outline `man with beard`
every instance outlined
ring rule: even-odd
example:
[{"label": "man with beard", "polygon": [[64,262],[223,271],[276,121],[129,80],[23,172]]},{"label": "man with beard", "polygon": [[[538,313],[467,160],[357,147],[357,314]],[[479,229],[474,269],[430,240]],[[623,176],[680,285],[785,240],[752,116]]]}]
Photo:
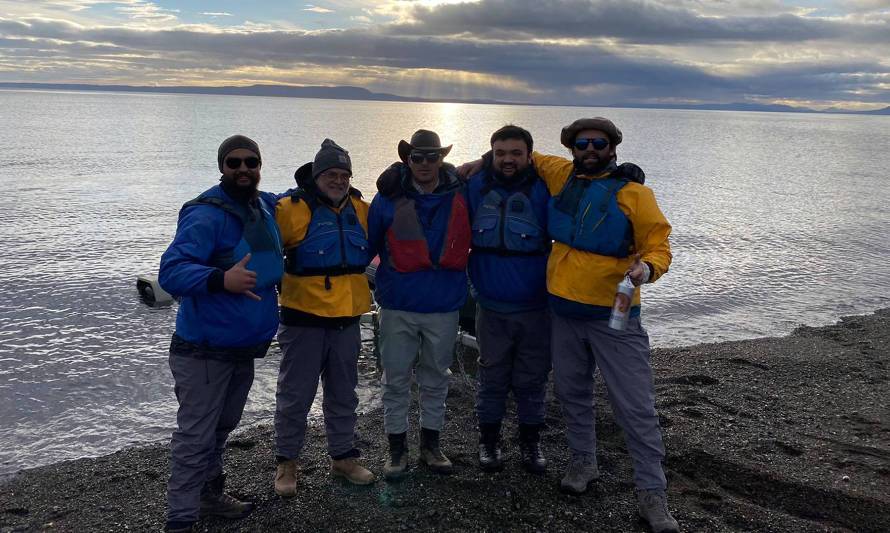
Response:
[{"label": "man with beard", "polygon": [[287,252],[286,273],[282,281],[279,340],[283,355],[278,379],[275,420],[277,466],[274,487],[276,494],[287,497],[296,495],[298,480],[298,459],[304,446],[308,413],[315,397],[320,376],[323,384],[323,410],[332,474],[359,486],[374,482],[374,475],[358,462],[359,452],[353,444],[358,400],[355,390],[357,383],[357,363],[361,345],[360,316],[370,308],[370,291],[364,271],[371,259],[367,234],[368,204],[362,200],[360,191],[350,186],[351,162],[348,152],[329,139],[325,139],[312,162],[302,166],[295,172],[299,188],[277,202],[276,216]]},{"label": "man with beard", "polygon": [[257,144],[246,136],[236,135],[225,140],[218,149],[218,166],[221,173],[220,183],[185,204],[180,212],[175,238],[161,258],[159,282],[166,291],[181,298],[169,358],[178,403],[177,426],[171,441],[171,473],[168,484],[167,531],[190,531],[199,517],[212,516],[243,518],[253,510],[253,504],[239,501],[224,492],[223,453],[228,434],[238,425],[254,376],[254,359],[264,357],[278,326],[276,285],[284,274],[280,239],[274,216],[275,195],[257,191],[260,179],[261,157]]},{"label": "man with beard", "polygon": [[512,391],[517,407],[518,431],[522,465],[528,472],[545,473],[547,463],[540,448],[539,437],[545,418],[545,388],[550,366],[550,322],[547,309],[546,268],[551,243],[546,231],[547,206],[550,195],[531,164],[532,136],[526,129],[508,124],[492,134],[489,164],[468,180],[467,195],[473,234],[468,272],[477,303],[476,331],[480,354],[476,408],[480,431],[479,464],[484,471],[499,471],[504,467],[499,443],[507,396]]},{"label": "man with beard", "polygon": [[547,282],[552,314],[552,347],[555,390],[566,420],[568,441],[572,456],[560,488],[569,493],[583,493],[599,475],[595,452],[594,373],[597,367],[601,370],[617,422],[624,431],[627,447],[633,461],[639,513],[656,532],[678,531],[678,525],[667,509],[666,481],[662,465],[665,453],[655,403],[648,336],[640,321],[640,289],[635,290],[629,322],[625,330],[610,329],[609,318],[618,283],[628,275],[635,286],[656,281],[667,271],[672,259],[668,238],[672,228],[658,207],[652,190],[638,182],[617,177],[616,148],[624,136],[608,118],[581,118],[561,130],[561,143],[572,152],[573,160],[534,153],[534,164],[553,196],[548,205],[548,231],[554,242],[547,266]]}]

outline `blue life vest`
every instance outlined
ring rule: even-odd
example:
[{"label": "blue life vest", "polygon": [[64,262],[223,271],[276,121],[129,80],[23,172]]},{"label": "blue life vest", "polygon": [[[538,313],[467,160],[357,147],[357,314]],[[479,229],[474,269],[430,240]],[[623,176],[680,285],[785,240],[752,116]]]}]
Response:
[{"label": "blue life vest", "polygon": [[493,182],[486,184],[481,190],[482,199],[474,214],[472,229],[472,253],[492,253],[503,256],[518,255],[545,255],[549,252],[551,245],[550,239],[546,234],[532,204],[530,191],[536,181],[528,180],[526,184],[518,190],[504,193],[496,189]]},{"label": "blue life vest", "polygon": [[625,214],[618,206],[617,193],[628,181],[612,178],[590,180],[577,178],[573,172],[559,194],[551,198],[548,205],[548,231],[553,239],[577,249],[601,255],[621,258],[629,256],[633,245],[633,235],[631,223]]},{"label": "blue life vest", "polygon": [[250,253],[251,257],[245,268],[257,273],[256,289],[262,290],[279,284],[284,271],[283,257],[280,234],[274,216],[261,199],[244,205],[227,202],[221,198],[213,196],[201,196],[184,204],[182,209],[195,205],[212,205],[238,218],[242,224],[242,235],[237,245],[233,248],[216,253],[209,259],[209,265],[224,271],[229,269]]},{"label": "blue life vest", "polygon": [[286,271],[291,274],[299,276],[338,276],[352,274],[363,274],[370,261],[370,247],[366,231],[360,222],[351,199],[347,199],[339,213],[322,205],[311,193],[299,191],[291,197],[293,201],[305,200],[311,211],[311,218],[305,237],[298,245],[287,250]]}]

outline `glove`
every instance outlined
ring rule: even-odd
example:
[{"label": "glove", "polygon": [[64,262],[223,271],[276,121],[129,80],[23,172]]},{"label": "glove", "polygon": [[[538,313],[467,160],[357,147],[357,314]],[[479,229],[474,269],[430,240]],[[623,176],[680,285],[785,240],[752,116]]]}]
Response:
[{"label": "glove", "polygon": [[394,196],[401,190],[402,184],[402,170],[404,163],[396,162],[381,173],[376,182],[377,188],[380,194],[387,198]]},{"label": "glove", "polygon": [[633,163],[626,162],[619,165],[613,176],[620,179],[624,179],[641,184],[645,184],[645,173],[640,167]]}]

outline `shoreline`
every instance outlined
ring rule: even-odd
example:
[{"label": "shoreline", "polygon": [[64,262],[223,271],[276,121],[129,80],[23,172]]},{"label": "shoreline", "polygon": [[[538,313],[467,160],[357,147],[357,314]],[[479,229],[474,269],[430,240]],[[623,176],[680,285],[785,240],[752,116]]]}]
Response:
[{"label": "shoreline", "polygon": [[[890,530],[890,417],[886,400],[890,395],[890,308],[869,315],[845,317],[834,325],[798,328],[787,336],[652,350],[657,406],[664,432],[670,508],[684,531],[737,531]],[[512,401],[505,421],[503,447],[507,462],[504,472],[486,475],[476,468],[477,438],[472,386],[455,362],[442,448],[455,464],[455,475],[443,478],[416,466],[417,450],[416,404],[412,411],[409,441],[412,471],[403,482],[353,487],[330,478],[323,427],[311,425],[303,458],[303,476],[296,498],[284,501],[271,490],[275,467],[271,422],[240,428],[230,437],[225,459],[232,494],[256,502],[255,514],[241,521],[210,519],[199,522],[198,530],[397,531],[426,530],[467,531],[647,531],[636,515],[630,459],[610,409],[601,377],[597,381],[598,458],[602,477],[581,497],[562,495],[556,490],[568,457],[559,405],[548,393],[547,425],[541,441],[550,464],[546,476],[527,475],[518,464]],[[68,461],[18,472],[0,484],[0,531],[129,529],[158,530],[163,529],[168,446],[164,442],[125,449],[106,456]],[[369,468],[379,475],[388,449],[382,427],[382,408],[378,406],[359,416],[358,445]],[[463,362],[472,367],[474,356],[465,354]]]}]

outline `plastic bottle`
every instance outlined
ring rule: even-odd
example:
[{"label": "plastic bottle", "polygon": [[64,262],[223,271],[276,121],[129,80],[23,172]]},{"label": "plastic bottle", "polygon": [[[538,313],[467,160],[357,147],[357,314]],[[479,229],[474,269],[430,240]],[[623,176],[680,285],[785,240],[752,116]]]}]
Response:
[{"label": "plastic bottle", "polygon": [[625,278],[618,284],[615,298],[609,322],[609,327],[616,330],[625,330],[627,326],[634,292],[635,288],[629,276],[625,276]]}]

